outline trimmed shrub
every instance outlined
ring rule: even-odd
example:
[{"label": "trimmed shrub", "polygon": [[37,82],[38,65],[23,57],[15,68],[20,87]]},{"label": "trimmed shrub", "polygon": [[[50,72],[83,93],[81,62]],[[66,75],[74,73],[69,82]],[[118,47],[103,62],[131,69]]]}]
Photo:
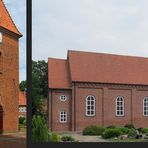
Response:
[{"label": "trimmed shrub", "polygon": [[134,125],[132,124],[127,124],[123,127],[127,128],[131,129],[131,128],[135,129]]},{"label": "trimmed shrub", "polygon": [[115,129],[119,129],[122,133],[123,134],[128,134],[128,133],[130,129],[128,128],[122,127],[117,128]]},{"label": "trimmed shrub", "polygon": [[61,136],[56,133],[51,133],[49,137],[49,141],[52,142],[60,142],[61,138],[59,137]]},{"label": "trimmed shrub", "polygon": [[45,120],[44,117],[42,117],[38,115],[36,116],[35,114],[32,119],[32,138],[33,142],[48,142],[48,128]]},{"label": "trimmed shrub", "polygon": [[83,131],[83,135],[101,135],[104,131],[105,129],[101,127],[99,127],[95,125],[93,125],[86,127]]},{"label": "trimmed shrub", "polygon": [[72,142],[76,140],[72,137],[70,136],[64,136],[60,138],[62,139],[60,140],[65,141],[71,141]]},{"label": "trimmed shrub", "polygon": [[113,125],[109,125],[111,126],[107,126],[106,128],[117,128]]},{"label": "trimmed shrub", "polygon": [[122,133],[119,129],[115,128],[112,129],[110,128],[107,129],[106,128],[102,135],[103,138],[105,139],[109,138],[116,137],[120,136]]}]

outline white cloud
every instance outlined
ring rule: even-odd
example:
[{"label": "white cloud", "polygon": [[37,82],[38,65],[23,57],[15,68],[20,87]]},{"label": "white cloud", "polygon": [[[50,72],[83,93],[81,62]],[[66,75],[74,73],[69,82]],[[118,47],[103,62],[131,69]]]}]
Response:
[{"label": "white cloud", "polygon": [[111,53],[118,54],[133,55],[140,56],[148,56],[148,44],[147,40],[148,36],[148,18],[147,20],[148,8],[147,10],[148,1],[144,0],[138,1],[140,0],[82,0],[44,0],[42,1],[38,0],[34,0],[33,3],[33,52],[32,52],[34,60],[38,60],[42,59],[47,60],[48,57],[66,58],[66,51],[69,49],[75,49],[91,51]]}]

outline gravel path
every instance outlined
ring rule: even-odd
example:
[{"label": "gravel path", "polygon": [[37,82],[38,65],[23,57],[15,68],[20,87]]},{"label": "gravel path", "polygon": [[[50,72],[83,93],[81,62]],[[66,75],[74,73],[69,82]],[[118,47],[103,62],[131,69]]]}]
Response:
[{"label": "gravel path", "polygon": [[76,140],[80,142],[110,142],[106,140],[101,138],[101,136],[86,136],[85,134],[85,136],[81,134],[73,133],[67,133],[69,134],[65,133],[62,133],[59,135],[64,136],[70,136],[74,138]]}]

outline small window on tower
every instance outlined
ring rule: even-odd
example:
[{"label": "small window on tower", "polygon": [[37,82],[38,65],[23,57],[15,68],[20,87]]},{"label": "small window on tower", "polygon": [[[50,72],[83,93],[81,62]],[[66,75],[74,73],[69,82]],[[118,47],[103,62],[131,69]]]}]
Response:
[{"label": "small window on tower", "polygon": [[0,43],[2,43],[2,32],[0,32]]}]

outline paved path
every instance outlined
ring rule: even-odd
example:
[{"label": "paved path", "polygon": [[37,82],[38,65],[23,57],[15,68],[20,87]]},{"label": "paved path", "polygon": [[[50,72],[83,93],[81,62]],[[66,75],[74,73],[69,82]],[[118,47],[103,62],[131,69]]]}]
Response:
[{"label": "paved path", "polygon": [[75,133],[62,133],[59,135],[64,136],[70,136],[74,138],[74,139],[79,141],[80,142],[108,142],[110,141],[101,138],[101,136],[85,136],[81,134]]},{"label": "paved path", "polygon": [[25,133],[17,132],[19,133],[13,133],[1,134],[0,137],[0,148],[26,148],[26,137]]}]

